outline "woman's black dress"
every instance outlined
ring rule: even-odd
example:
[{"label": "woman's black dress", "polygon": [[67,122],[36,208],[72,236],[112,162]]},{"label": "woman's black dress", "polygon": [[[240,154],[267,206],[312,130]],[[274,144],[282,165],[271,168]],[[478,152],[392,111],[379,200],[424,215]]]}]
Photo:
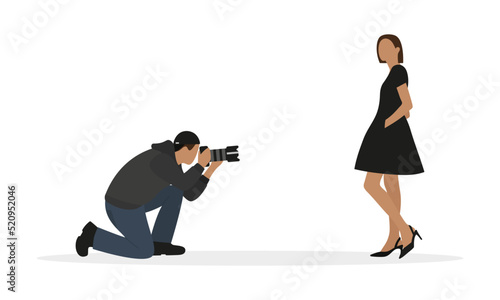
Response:
[{"label": "woman's black dress", "polygon": [[385,129],[385,120],[389,117],[399,108],[402,103],[396,88],[405,83],[408,84],[408,76],[405,68],[401,65],[394,65],[390,71],[388,76],[381,87],[379,107],[377,113],[362,142],[354,169],[377,173],[408,175],[422,173],[424,170],[409,127],[406,117],[404,116]]}]

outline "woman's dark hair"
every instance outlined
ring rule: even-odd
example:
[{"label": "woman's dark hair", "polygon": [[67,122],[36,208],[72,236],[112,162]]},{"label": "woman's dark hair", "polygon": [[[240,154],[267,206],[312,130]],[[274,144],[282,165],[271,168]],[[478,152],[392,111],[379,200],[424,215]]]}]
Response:
[{"label": "woman's dark hair", "polygon": [[377,55],[380,63],[384,63],[386,61],[382,61],[379,54],[379,45],[382,40],[387,39],[391,41],[394,46],[399,48],[400,49],[398,55],[398,63],[403,63],[403,50],[401,42],[397,36],[391,34],[388,34],[380,36],[377,42]]}]

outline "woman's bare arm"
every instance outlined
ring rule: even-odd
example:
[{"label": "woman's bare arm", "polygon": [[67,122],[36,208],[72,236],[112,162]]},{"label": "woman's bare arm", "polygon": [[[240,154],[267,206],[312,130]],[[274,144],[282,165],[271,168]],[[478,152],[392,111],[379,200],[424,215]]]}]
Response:
[{"label": "woman's bare arm", "polygon": [[397,88],[398,93],[402,102],[401,106],[388,118],[386,119],[385,124],[385,128],[386,128],[391,125],[405,115],[408,119],[409,117],[409,112],[412,108],[413,107],[411,99],[409,93],[408,88],[406,82],[398,87]]}]

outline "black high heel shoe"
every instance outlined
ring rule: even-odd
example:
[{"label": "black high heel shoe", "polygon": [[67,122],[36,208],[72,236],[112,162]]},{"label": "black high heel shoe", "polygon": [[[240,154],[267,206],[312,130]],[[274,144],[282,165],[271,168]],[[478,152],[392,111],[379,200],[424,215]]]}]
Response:
[{"label": "black high heel shoe", "polygon": [[414,245],[415,237],[417,236],[422,240],[421,236],[420,235],[417,230],[412,230],[414,229],[410,226],[409,226],[413,236],[412,235],[412,240],[410,244],[409,244],[405,247],[402,248],[401,252],[399,257],[400,259],[410,252],[414,247]]},{"label": "black high heel shoe", "polygon": [[387,251],[384,251],[373,253],[369,256],[374,257],[385,257],[391,254],[394,250],[398,249],[402,249],[402,245],[397,246],[399,245],[398,244],[401,239],[399,236],[395,244],[395,247]]}]

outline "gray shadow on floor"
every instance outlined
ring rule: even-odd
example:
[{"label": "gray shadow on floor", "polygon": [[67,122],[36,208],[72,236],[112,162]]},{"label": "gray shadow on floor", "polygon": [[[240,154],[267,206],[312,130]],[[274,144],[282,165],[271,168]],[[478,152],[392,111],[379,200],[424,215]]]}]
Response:
[{"label": "gray shadow on floor", "polygon": [[148,259],[133,259],[121,257],[103,253],[92,253],[85,257],[81,257],[76,254],[57,255],[38,257],[42,260],[57,262],[84,263],[109,264],[144,265],[180,265],[233,266],[278,266],[308,264],[329,265],[360,265],[393,264],[424,263],[443,262],[463,259],[461,257],[445,255],[411,253],[402,259],[398,258],[399,252],[384,258],[373,258],[368,255],[371,253],[361,252],[293,251],[190,251],[180,256],[154,256]]}]

